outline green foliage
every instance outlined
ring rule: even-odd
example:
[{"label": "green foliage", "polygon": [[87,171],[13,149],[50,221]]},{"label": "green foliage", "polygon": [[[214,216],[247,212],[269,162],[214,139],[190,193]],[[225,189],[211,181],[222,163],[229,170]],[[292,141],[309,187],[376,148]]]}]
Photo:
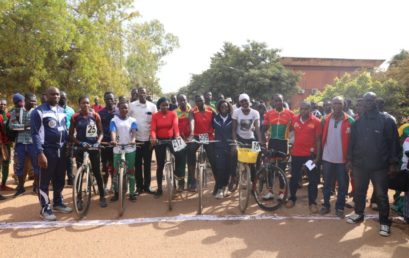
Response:
[{"label": "green foliage", "polygon": [[384,76],[381,74],[371,74],[368,72],[361,72],[354,74],[345,74],[342,78],[337,78],[333,84],[326,87],[324,91],[318,93],[308,98],[309,101],[319,102],[327,99],[331,99],[336,96],[343,96],[347,99],[351,99],[355,103],[357,98],[361,97],[365,93],[370,91],[376,93],[378,97],[385,99],[385,110],[399,119],[407,115],[409,110],[407,105],[402,104],[407,102],[407,95],[405,95],[405,87],[395,79]]},{"label": "green foliage", "polygon": [[102,96],[104,91],[111,90],[120,95],[129,95],[129,89],[137,84],[144,86],[153,93],[161,93],[156,74],[163,64],[162,59],[178,46],[177,39],[174,35],[166,33],[162,25],[157,21],[141,23],[137,20],[139,12],[130,12],[132,0],[3,0],[0,4],[0,94],[8,96],[16,92],[25,92],[29,91],[39,93],[49,86],[56,86],[68,92],[69,99],[76,99],[79,95],[88,94],[92,96]]},{"label": "green foliage", "polygon": [[277,49],[268,49],[266,44],[252,41],[241,47],[236,46],[231,43],[225,43],[221,51],[216,53],[211,59],[211,67],[201,74],[193,75],[190,84],[179,91],[191,97],[197,94],[202,94],[210,90],[214,95],[223,94],[227,97],[236,97],[241,93],[246,92],[252,98],[265,100],[270,98],[273,93],[282,93],[287,99],[297,91],[298,76],[281,65]]}]

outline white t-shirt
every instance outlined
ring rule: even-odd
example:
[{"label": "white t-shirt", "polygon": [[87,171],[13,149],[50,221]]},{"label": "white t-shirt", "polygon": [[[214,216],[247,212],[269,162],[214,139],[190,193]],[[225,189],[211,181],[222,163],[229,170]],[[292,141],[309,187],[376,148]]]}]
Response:
[{"label": "white t-shirt", "polygon": [[157,108],[156,105],[151,102],[147,101],[143,104],[138,101],[140,100],[138,100],[131,103],[129,109],[129,116],[133,117],[135,119],[138,126],[138,130],[136,134],[136,140],[139,141],[149,141],[150,132],[151,126],[152,115],[157,112]]},{"label": "white t-shirt", "polygon": [[[130,117],[124,120],[118,117],[119,116],[113,116],[115,117],[111,119],[110,126],[110,131],[112,132],[116,132],[116,136],[118,144],[129,144],[132,138],[132,130],[138,130],[137,124],[134,118]],[[136,147],[134,146],[127,146],[125,149],[126,153],[130,153],[136,151]],[[114,153],[119,154],[120,152],[120,147],[114,147],[113,150]]]},{"label": "white t-shirt", "polygon": [[251,109],[250,110],[249,114],[245,115],[240,107],[239,109],[234,110],[232,115],[232,119],[237,120],[237,132],[238,136],[244,139],[254,139],[254,124],[256,120],[260,121],[260,116],[258,111]]}]

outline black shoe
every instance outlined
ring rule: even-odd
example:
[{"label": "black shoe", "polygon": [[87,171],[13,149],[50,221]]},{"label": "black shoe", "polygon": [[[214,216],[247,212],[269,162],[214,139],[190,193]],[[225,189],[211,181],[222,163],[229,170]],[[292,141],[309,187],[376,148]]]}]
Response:
[{"label": "black shoe", "polygon": [[17,190],[13,197],[16,197],[21,195],[25,193],[25,191],[26,191],[24,187],[20,187],[22,188],[17,188]]},{"label": "black shoe", "polygon": [[119,193],[117,191],[112,198],[109,200],[112,202],[114,202],[118,201],[119,197]]},{"label": "black shoe", "polygon": [[0,200],[5,200],[6,198],[2,195],[0,193]]},{"label": "black shoe", "polygon": [[150,194],[155,194],[155,192],[151,191],[149,187],[148,188],[144,188],[144,192]]},{"label": "black shoe", "polygon": [[132,202],[136,202],[137,198],[137,195],[136,194],[132,194],[129,196],[129,200]]},{"label": "black shoe", "polygon": [[99,204],[101,208],[103,208],[107,207],[106,197],[105,199],[105,197],[101,197],[99,201]]},{"label": "black shoe", "polygon": [[136,191],[137,195],[142,195],[140,194],[144,193],[144,189],[140,188],[139,187]]},{"label": "black shoe", "polygon": [[162,196],[163,192],[162,189],[158,189],[154,194],[154,198],[158,198]]},{"label": "black shoe", "polygon": [[33,186],[32,193],[34,194],[38,194],[38,191],[36,186]]},{"label": "black shoe", "polygon": [[68,186],[72,186],[73,184],[73,179],[68,179],[66,185]]}]

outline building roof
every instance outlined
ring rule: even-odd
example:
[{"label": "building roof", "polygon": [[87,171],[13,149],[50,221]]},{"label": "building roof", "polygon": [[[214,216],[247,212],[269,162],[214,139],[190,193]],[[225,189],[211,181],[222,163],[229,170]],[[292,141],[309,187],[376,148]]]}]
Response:
[{"label": "building roof", "polygon": [[284,66],[289,67],[339,67],[362,68],[370,68],[379,67],[386,60],[378,59],[352,59],[330,58],[316,58],[294,57],[282,57],[281,62]]}]

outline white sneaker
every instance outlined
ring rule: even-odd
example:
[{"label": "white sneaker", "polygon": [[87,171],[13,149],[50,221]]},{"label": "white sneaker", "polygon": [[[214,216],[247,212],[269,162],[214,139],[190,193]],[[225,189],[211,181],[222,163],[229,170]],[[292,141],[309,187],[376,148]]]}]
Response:
[{"label": "white sneaker", "polygon": [[383,225],[381,224],[380,226],[379,235],[386,237],[390,236],[390,226],[388,225]]},{"label": "white sneaker", "polygon": [[72,212],[72,208],[69,207],[64,204],[60,204],[62,205],[53,205],[53,209],[55,212],[59,212],[67,214],[67,213],[71,213]]},{"label": "white sneaker", "polygon": [[216,194],[215,197],[217,199],[222,199],[224,197],[223,192],[221,189],[219,189]]},{"label": "white sneaker", "polygon": [[47,207],[42,208],[40,214],[40,215],[44,220],[49,221],[54,221],[56,220],[56,216],[53,213],[49,206],[45,206]]},{"label": "white sneaker", "polygon": [[274,197],[274,195],[270,192],[269,192],[263,196],[263,199],[266,200],[273,199]]}]

